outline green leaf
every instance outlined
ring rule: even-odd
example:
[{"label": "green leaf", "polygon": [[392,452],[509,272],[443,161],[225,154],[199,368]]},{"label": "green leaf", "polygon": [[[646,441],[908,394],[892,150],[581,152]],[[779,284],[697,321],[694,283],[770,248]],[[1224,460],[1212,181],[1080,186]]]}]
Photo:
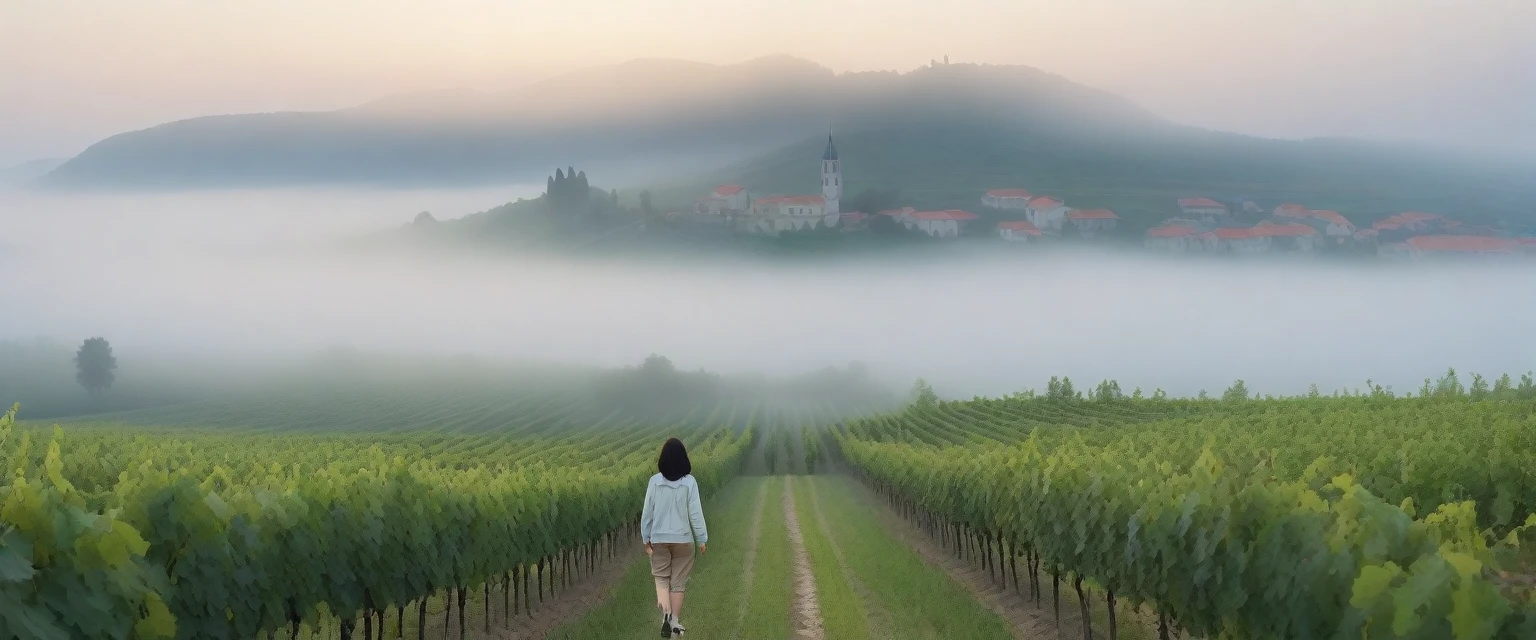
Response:
[{"label": "green leaf", "polygon": [[135,639],[144,639],[169,638],[174,637],[176,626],[175,620],[163,600],[156,593],[148,593],[144,599],[145,615],[134,625]]},{"label": "green leaf", "polygon": [[1472,582],[1456,590],[1452,595],[1453,608],[1449,618],[1454,636],[1456,640],[1481,640],[1492,637],[1498,631],[1501,621],[1511,613],[1511,607],[1508,601],[1503,598],[1491,584],[1484,582]]},{"label": "green leaf", "polygon": [[1350,605],[1358,609],[1367,610],[1373,607],[1373,602],[1387,590],[1398,576],[1402,574],[1402,570],[1394,563],[1389,561],[1385,565],[1377,566],[1369,566],[1362,568],[1353,585]]},{"label": "green leaf", "polygon": [[20,582],[32,579],[35,572],[30,559],[13,548],[0,548],[0,581],[11,582]]}]

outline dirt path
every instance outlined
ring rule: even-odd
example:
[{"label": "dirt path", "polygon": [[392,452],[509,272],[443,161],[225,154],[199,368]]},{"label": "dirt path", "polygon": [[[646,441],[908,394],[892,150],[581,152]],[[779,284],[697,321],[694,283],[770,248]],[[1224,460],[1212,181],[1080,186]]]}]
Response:
[{"label": "dirt path", "polygon": [[765,507],[768,483],[764,482],[759,491],[753,510],[753,518],[750,528],[743,564],[744,569],[742,577],[742,596],[737,616],[737,626],[738,630],[744,625],[751,598],[751,588],[755,573],[756,557],[761,528],[762,516]]},{"label": "dirt path", "polygon": [[1075,593],[1069,599],[1070,587],[1064,581],[1062,595],[1062,616],[1059,627],[1051,609],[1049,575],[1042,575],[1042,597],[1039,605],[1029,600],[1028,587],[1021,582],[1021,591],[1015,593],[1010,583],[1005,585],[1001,579],[995,581],[984,570],[963,561],[939,545],[938,541],[895,513],[885,500],[855,480],[856,486],[868,504],[874,505],[885,528],[921,556],[927,563],[942,568],[949,576],[1000,617],[1007,622],[1014,638],[1021,640],[1037,640],[1081,637],[1081,622]]},{"label": "dirt path", "polygon": [[799,522],[796,514],[793,490],[791,483],[792,476],[786,476],[783,503],[787,527],[794,556],[794,595],[791,608],[794,640],[824,640],[825,634],[816,594],[815,580],[804,544]]}]

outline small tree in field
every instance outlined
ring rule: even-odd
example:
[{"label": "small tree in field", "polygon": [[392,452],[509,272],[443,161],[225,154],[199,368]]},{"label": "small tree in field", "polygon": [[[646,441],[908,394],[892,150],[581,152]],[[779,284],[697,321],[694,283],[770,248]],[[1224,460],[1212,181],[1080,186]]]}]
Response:
[{"label": "small tree in field", "polygon": [[77,369],[76,381],[90,393],[95,395],[111,387],[115,378],[114,371],[117,365],[108,341],[100,337],[85,339],[74,358]]},{"label": "small tree in field", "polygon": [[1223,396],[1223,401],[1245,401],[1250,399],[1250,395],[1243,380],[1237,379],[1233,385],[1224,391]]},{"label": "small tree in field", "polygon": [[911,400],[916,405],[920,407],[929,407],[937,404],[938,400],[937,394],[929,384],[922,378],[918,378],[913,387],[910,393]]}]

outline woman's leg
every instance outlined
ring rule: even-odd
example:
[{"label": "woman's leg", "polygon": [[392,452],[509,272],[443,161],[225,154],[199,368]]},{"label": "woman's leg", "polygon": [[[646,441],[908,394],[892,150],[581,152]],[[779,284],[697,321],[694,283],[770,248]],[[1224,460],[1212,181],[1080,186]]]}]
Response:
[{"label": "woman's leg", "polygon": [[673,599],[667,579],[659,578],[655,580],[656,585],[657,601],[659,609],[664,613],[670,613],[676,610],[672,608]]},{"label": "woman's leg", "polygon": [[671,612],[675,620],[681,620],[681,615],[684,599],[684,593],[680,591],[675,591],[670,593],[670,602]]},{"label": "woman's leg", "polygon": [[684,599],[684,591],[692,569],[694,557],[694,550],[692,544],[685,544],[668,545],[671,559],[670,566],[670,605],[674,620],[680,620],[682,607]]},{"label": "woman's leg", "polygon": [[670,549],[664,544],[654,544],[650,562],[655,583],[658,608],[664,613],[671,613],[671,600],[670,596],[671,586],[671,575],[673,571]]}]

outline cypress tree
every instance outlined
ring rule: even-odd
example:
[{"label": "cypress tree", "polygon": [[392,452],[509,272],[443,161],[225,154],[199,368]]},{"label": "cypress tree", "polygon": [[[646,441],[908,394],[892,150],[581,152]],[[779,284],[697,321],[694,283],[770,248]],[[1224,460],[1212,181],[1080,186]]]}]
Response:
[{"label": "cypress tree", "polygon": [[554,188],[552,192],[552,199],[557,208],[564,208],[568,200],[569,187],[565,173],[558,167],[554,177]]}]

